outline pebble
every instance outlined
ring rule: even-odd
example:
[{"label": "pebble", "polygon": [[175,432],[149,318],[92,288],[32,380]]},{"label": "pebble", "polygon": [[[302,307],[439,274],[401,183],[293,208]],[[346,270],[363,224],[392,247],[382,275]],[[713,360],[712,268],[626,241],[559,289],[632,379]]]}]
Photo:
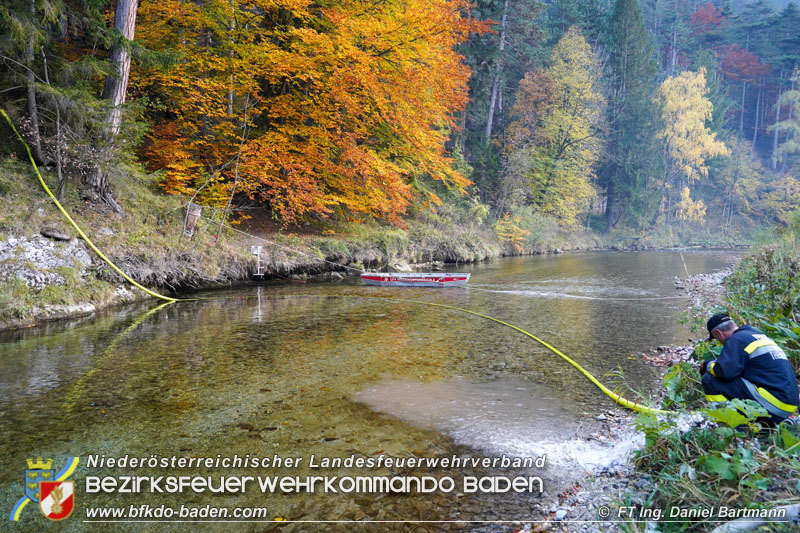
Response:
[{"label": "pebble", "polygon": [[567,513],[568,512],[560,508],[555,514],[555,520],[559,520],[558,521],[562,520],[566,517]]}]

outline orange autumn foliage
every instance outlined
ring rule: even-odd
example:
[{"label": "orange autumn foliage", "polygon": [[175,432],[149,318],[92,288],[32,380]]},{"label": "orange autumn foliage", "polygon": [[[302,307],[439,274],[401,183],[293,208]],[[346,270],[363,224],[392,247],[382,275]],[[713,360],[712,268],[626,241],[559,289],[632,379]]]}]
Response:
[{"label": "orange autumn foliage", "polygon": [[453,169],[443,145],[455,124],[452,116],[466,105],[469,70],[453,48],[474,31],[485,31],[486,27],[467,18],[467,0],[355,0],[312,2],[308,0],[211,0],[202,4],[180,0],[142,1],[136,37],[171,61],[165,66],[140,66],[132,75],[135,87],[163,105],[153,116],[155,125],[143,154],[151,166],[165,172],[164,188],[169,192],[188,194],[207,181],[215,191],[229,190],[235,181],[239,192],[268,204],[285,224],[310,216],[378,217],[399,225],[412,200],[437,201],[424,185],[431,178],[461,190],[471,183]]}]

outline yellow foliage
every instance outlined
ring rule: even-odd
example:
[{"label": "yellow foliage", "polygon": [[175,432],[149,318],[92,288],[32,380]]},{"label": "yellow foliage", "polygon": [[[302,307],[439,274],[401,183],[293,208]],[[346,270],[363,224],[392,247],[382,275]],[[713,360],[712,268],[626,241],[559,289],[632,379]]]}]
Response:
[{"label": "yellow foliage", "polygon": [[677,206],[677,219],[692,222],[702,222],[706,214],[706,206],[702,200],[693,201],[690,196],[690,192],[689,187],[684,187],[681,192],[681,199]]},{"label": "yellow foliage", "polygon": [[668,171],[672,174],[666,181],[678,174],[684,174],[690,183],[708,175],[706,160],[713,157],[730,153],[729,149],[705,125],[712,115],[713,105],[709,99],[705,97],[706,89],[705,68],[701,68],[696,72],[686,71],[677,76],[665,79],[660,88],[660,101],[655,102],[662,106],[663,129],[658,132],[658,137],[664,141],[667,154],[671,165]]},{"label": "yellow foliage", "polygon": [[501,241],[509,242],[517,253],[523,251],[525,241],[530,232],[520,227],[521,217],[516,217],[506,214],[503,219],[496,222],[495,229],[496,233]]},{"label": "yellow foliage", "polygon": [[524,181],[528,186],[525,195],[538,212],[552,216],[564,227],[574,227],[580,214],[588,209],[590,201],[596,194],[593,184],[594,168],[602,149],[601,135],[603,127],[605,100],[598,86],[600,73],[590,46],[579,30],[574,27],[568,30],[553,49],[547,70],[537,69],[528,73],[520,83],[509,129],[509,141],[504,154],[505,183],[510,188]]}]

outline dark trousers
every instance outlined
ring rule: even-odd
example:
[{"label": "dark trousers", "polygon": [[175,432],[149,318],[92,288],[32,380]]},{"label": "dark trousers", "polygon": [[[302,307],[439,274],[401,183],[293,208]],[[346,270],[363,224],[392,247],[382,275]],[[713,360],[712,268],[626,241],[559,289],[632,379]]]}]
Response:
[{"label": "dark trousers", "polygon": [[[710,396],[717,395],[721,395],[731,400],[736,398],[757,401],[751,394],[743,381],[741,377],[728,381],[722,381],[706,372],[702,378],[702,386],[705,394]],[[786,418],[774,415],[770,415],[769,419],[773,424],[777,424]],[[760,418],[760,420],[766,420],[766,418]]]}]

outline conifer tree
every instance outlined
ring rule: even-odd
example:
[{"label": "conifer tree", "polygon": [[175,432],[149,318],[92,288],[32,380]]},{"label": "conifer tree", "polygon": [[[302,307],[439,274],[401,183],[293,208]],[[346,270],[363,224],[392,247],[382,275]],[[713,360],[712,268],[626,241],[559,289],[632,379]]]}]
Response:
[{"label": "conifer tree", "polygon": [[654,78],[657,68],[637,0],[617,0],[611,17],[607,48],[609,54],[608,83],[609,87],[608,108],[609,136],[607,142],[606,157],[598,173],[599,180],[606,193],[606,234],[625,214],[634,219],[645,210],[645,188],[647,176],[651,175],[652,162],[656,160],[652,141],[655,129],[653,107],[651,103],[654,86]]}]

